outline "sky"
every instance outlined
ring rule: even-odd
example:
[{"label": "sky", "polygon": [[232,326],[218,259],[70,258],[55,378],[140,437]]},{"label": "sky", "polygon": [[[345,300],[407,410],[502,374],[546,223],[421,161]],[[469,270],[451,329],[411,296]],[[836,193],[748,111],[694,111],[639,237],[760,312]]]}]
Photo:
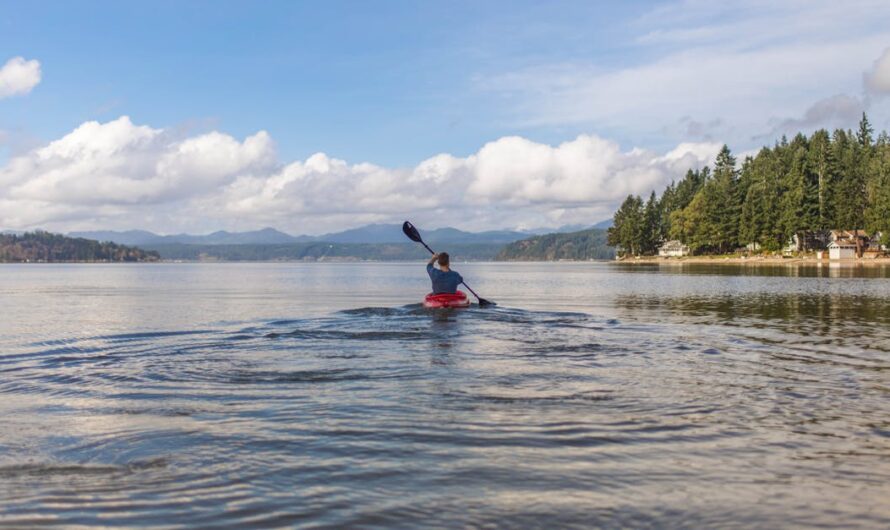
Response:
[{"label": "sky", "polygon": [[694,168],[710,163],[724,142],[740,157],[775,142],[782,135],[834,127],[854,128],[865,111],[878,131],[890,127],[890,2],[873,0],[598,2],[590,1],[380,2],[165,2],[24,2],[0,0],[0,229],[147,229],[162,233],[248,230],[271,226],[293,234],[318,234],[376,222],[411,220],[421,227],[453,226],[470,230],[538,228],[601,222],[630,193],[647,195]]}]

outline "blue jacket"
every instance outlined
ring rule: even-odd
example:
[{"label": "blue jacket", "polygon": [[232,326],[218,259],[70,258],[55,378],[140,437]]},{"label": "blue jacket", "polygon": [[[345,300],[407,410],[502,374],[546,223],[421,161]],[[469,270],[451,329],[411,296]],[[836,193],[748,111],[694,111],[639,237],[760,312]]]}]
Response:
[{"label": "blue jacket", "polygon": [[431,264],[427,264],[427,271],[432,281],[432,285],[433,293],[438,294],[448,293],[452,294],[456,292],[457,288],[463,281],[462,276],[455,271],[451,270],[444,272],[436,268]]}]

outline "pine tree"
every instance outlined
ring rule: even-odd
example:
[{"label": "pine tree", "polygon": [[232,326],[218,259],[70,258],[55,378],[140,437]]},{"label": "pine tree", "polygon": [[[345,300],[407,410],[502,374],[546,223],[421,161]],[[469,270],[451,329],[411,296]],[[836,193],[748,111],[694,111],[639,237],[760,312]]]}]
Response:
[{"label": "pine tree", "polygon": [[834,224],[837,229],[856,230],[862,229],[864,222],[864,212],[866,205],[866,195],[864,171],[860,166],[863,160],[863,147],[857,142],[851,141],[852,133],[838,129],[834,134],[832,145],[834,158],[837,164],[838,175],[832,191],[832,196],[835,206]]},{"label": "pine tree", "polygon": [[663,241],[669,238],[671,224],[670,219],[671,215],[677,208],[676,184],[672,181],[670,185],[663,192],[659,201],[659,212],[661,217],[659,221],[659,240]]},{"label": "pine tree", "polygon": [[740,182],[744,180],[746,192],[743,199],[739,230],[740,243],[745,244],[754,243],[763,247],[771,246],[766,243],[771,236],[770,214],[771,203],[775,198],[775,193],[769,185],[766,167],[772,156],[772,152],[767,148],[763,148],[756,157],[747,161],[743,166],[740,177]]},{"label": "pine tree", "polygon": [[811,229],[818,225],[818,207],[817,188],[814,177],[808,172],[807,157],[807,141],[802,135],[798,135],[788,147],[791,157],[790,167],[782,180],[783,195],[781,201],[781,214],[780,223],[783,241],[789,241],[794,235]]},{"label": "pine tree", "polygon": [[714,235],[714,245],[722,252],[730,251],[738,245],[738,228],[741,214],[740,199],[738,195],[738,174],[735,167],[736,162],[728,147],[724,145],[717,157],[714,171],[712,196],[708,204],[709,222],[713,225]]},{"label": "pine tree", "polygon": [[869,122],[865,113],[863,111],[856,137],[861,147],[868,148],[872,148],[872,135],[874,131]]},{"label": "pine tree", "polygon": [[652,255],[656,253],[658,246],[662,243],[661,232],[661,214],[659,206],[659,202],[653,190],[643,210],[643,235],[641,245],[641,253],[645,255]]},{"label": "pine tree", "polygon": [[716,188],[710,180],[696,195],[679,217],[682,221],[683,240],[688,244],[693,253],[712,252],[717,250],[718,228],[714,222],[712,213],[715,209],[716,200],[714,192]]},{"label": "pine tree", "polygon": [[643,226],[643,208],[642,199],[637,196],[629,195],[616,212],[613,221],[613,226],[608,229],[608,244],[619,248],[622,255],[640,255],[642,250],[644,233]]},{"label": "pine tree", "polygon": [[881,232],[881,244],[890,246],[890,144],[884,132],[875,147],[875,152],[868,170],[873,177],[869,182],[867,191],[868,199],[868,206],[865,213],[866,221],[866,229],[873,234]]},{"label": "pine tree", "polygon": [[832,228],[833,211],[829,193],[833,180],[833,163],[830,137],[828,131],[822,129],[814,132],[809,141],[808,158],[808,163],[810,170],[816,177],[816,196],[818,221],[814,224],[812,229],[823,230]]}]

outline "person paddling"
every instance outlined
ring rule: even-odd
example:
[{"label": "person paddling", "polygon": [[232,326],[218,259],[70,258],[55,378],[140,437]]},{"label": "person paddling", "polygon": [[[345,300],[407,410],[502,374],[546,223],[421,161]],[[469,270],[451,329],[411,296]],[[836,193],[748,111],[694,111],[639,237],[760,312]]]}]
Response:
[{"label": "person paddling", "polygon": [[[457,288],[463,281],[462,275],[450,269],[450,257],[446,252],[433,254],[427,265],[427,271],[432,282],[432,289],[434,294],[453,294],[457,292]],[[438,262],[439,270],[434,267],[434,262]]]},{"label": "person paddling", "polygon": [[[479,297],[477,293],[465,283],[460,275],[452,270],[448,267],[449,259],[447,254],[443,253],[445,260],[444,270],[435,270],[433,264],[435,261],[440,260],[442,255],[437,255],[422,239],[419,232],[409,221],[404,221],[402,229],[405,235],[410,239],[423,245],[433,256],[428,264],[427,269],[433,283],[433,289],[436,290],[436,280],[433,275],[444,274],[455,274],[457,277],[457,281],[452,283],[452,280],[448,280],[451,285],[445,286],[451,288],[450,294],[446,292],[443,296],[456,296],[463,299],[464,304],[459,307],[467,307],[469,304],[465,294],[459,291],[455,293],[457,285],[462,283],[477,299],[480,307],[486,307],[498,305],[496,303]],[[426,296],[424,307],[458,307],[458,305],[450,302],[444,304],[441,302],[431,301],[428,299],[438,297],[434,292]]]}]

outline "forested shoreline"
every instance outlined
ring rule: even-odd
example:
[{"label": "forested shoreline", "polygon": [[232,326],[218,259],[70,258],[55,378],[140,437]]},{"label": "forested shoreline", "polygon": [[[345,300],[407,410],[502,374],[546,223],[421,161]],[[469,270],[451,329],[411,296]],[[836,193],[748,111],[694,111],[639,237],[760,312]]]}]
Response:
[{"label": "forested shoreline", "polygon": [[570,260],[611,259],[615,257],[614,248],[607,246],[605,230],[595,228],[576,232],[546,234],[510,243],[503,248],[494,259],[498,261],[547,261]]},{"label": "forested shoreline", "polygon": [[673,182],[657,197],[654,189],[645,203],[640,196],[629,195],[615,213],[613,227],[608,230],[608,242],[619,249],[619,255],[653,255],[666,240],[678,240],[687,245],[693,254],[725,254],[743,247],[760,252],[773,252],[782,249],[794,235],[814,231],[840,230],[863,231],[872,235],[881,234],[881,244],[890,245],[890,137],[885,130],[874,139],[874,131],[864,113],[857,131],[838,129],[831,133],[822,129],[809,136],[799,133],[790,140],[784,136],[771,147],[764,147],[754,156],[746,157],[739,168],[728,146],[724,145],[717,157],[713,168],[690,169],[679,182]]},{"label": "forested shoreline", "polygon": [[42,231],[19,234],[0,234],[0,263],[79,262],[134,262],[157,261],[161,258],[158,253],[108,242],[102,242],[81,238],[74,238]]}]

